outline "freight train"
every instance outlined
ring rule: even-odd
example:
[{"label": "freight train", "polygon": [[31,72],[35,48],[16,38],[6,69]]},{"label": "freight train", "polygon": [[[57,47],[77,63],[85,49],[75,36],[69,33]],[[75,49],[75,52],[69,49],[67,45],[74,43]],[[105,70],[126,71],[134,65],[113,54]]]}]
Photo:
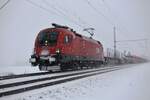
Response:
[{"label": "freight train", "polygon": [[[118,59],[111,57],[104,57],[104,53],[103,46],[101,42],[93,39],[91,37],[87,37],[82,35],[78,33],[72,29],[66,26],[64,26],[53,23],[52,25],[53,27],[52,28],[48,28],[40,31],[37,36],[35,40],[34,49],[30,59],[30,62],[32,66],[39,66],[39,69],[42,70],[52,70],[56,68],[57,68],[62,71],[64,71],[70,69],[74,69],[72,70],[79,69],[83,69],[84,67],[88,68],[97,67],[104,64],[108,64],[117,60],[118,63],[122,63],[126,62],[121,60],[123,59],[118,58]],[[129,62],[128,59],[125,59],[125,60]]]}]

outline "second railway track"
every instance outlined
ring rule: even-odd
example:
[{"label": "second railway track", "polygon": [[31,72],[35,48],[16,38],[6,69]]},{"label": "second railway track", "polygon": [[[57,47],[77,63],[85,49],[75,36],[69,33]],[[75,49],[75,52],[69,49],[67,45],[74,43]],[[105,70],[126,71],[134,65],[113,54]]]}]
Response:
[{"label": "second railway track", "polygon": [[[70,81],[83,78],[86,77],[95,75],[108,72],[121,69],[126,67],[103,67],[105,68],[101,68],[86,70],[71,72],[60,73],[58,74],[52,74],[44,75],[41,77],[39,77],[32,79],[33,78],[25,80],[21,81],[20,82],[20,78],[18,78],[17,77],[17,81],[13,81],[16,80],[15,78],[11,79],[3,80],[2,84],[1,82],[0,89],[0,97],[6,96],[9,95],[16,94],[27,91],[41,88],[54,85],[67,82]],[[10,81],[9,83],[5,82],[4,81]]]}]

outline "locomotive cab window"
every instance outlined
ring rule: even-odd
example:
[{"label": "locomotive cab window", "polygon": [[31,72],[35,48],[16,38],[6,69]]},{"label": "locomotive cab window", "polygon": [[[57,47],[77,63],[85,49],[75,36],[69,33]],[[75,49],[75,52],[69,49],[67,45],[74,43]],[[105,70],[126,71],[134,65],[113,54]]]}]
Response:
[{"label": "locomotive cab window", "polygon": [[58,36],[58,32],[41,32],[38,37],[39,43],[39,44],[43,46],[47,45],[52,46],[56,45]]}]

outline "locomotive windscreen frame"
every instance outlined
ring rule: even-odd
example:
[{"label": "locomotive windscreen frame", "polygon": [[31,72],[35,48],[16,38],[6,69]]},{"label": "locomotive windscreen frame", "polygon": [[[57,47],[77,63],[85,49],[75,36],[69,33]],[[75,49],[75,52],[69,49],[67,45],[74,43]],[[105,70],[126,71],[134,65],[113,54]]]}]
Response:
[{"label": "locomotive windscreen frame", "polygon": [[57,44],[58,36],[58,34],[60,33],[56,32],[52,31],[54,32],[41,32],[38,37],[39,43],[41,46],[48,46],[46,45],[51,46],[55,46]]}]

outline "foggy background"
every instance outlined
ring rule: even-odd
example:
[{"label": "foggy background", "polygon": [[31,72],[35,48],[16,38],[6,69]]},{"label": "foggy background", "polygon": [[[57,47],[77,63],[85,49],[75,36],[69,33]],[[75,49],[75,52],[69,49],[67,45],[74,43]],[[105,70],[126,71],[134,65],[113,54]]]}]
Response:
[{"label": "foggy background", "polygon": [[128,40],[147,39],[143,41],[123,42],[117,43],[117,49],[120,51],[130,51],[132,54],[145,57],[150,57],[150,51],[149,53],[150,48],[149,43],[150,45],[150,19],[149,21],[150,15],[150,1],[148,0],[8,0],[8,2],[4,7],[2,7],[7,1],[7,0],[0,0],[0,59],[0,66],[29,65],[29,60],[34,45],[34,41],[38,32],[42,29],[46,28],[51,27],[51,23],[57,23],[62,25],[66,25],[72,28],[79,33],[83,35],[90,36],[86,32],[82,32],[83,28],[91,27],[95,28],[95,34],[94,38],[102,42],[104,48],[113,48],[113,27],[116,26],[117,41]]}]

